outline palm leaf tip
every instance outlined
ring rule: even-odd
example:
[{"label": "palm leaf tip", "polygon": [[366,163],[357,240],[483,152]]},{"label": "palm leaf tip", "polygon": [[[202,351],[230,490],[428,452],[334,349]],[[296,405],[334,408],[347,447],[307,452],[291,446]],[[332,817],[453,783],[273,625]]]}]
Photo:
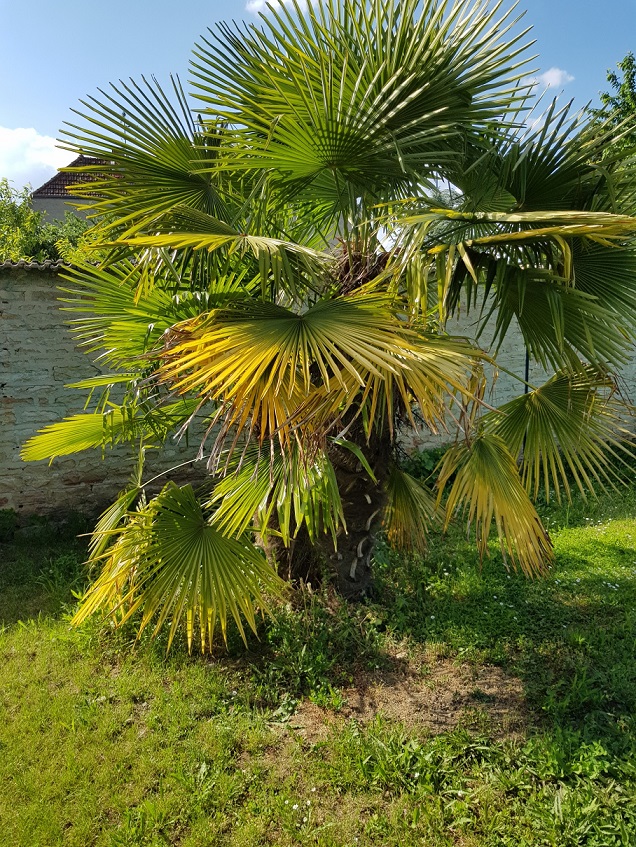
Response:
[{"label": "palm leaf tip", "polygon": [[417,479],[395,466],[391,470],[387,485],[387,503],[385,509],[384,524],[389,542],[397,549],[424,554],[427,549],[428,534],[431,524],[438,520],[439,512],[434,497]]},{"label": "palm leaf tip", "polygon": [[446,527],[457,512],[467,513],[468,524],[475,526],[478,547],[481,557],[488,553],[488,544],[492,525],[494,521],[504,561],[510,560],[514,568],[519,566],[527,576],[544,575],[554,561],[552,543],[521,481],[515,460],[500,437],[489,433],[481,433],[470,443],[457,444],[445,454],[438,482],[439,489],[438,500],[439,506],[446,485],[454,475],[446,506]]},{"label": "palm leaf tip", "polygon": [[168,651],[180,625],[185,620],[188,648],[192,649],[197,620],[202,651],[211,646],[218,623],[226,641],[228,620],[233,619],[244,641],[246,636],[243,620],[256,632],[256,611],[269,612],[269,597],[282,595],[285,584],[272,569],[261,552],[246,537],[232,538],[223,535],[212,517],[205,514],[190,485],[179,487],[170,482],[157,496],[128,515],[122,526],[112,533],[113,541],[99,557],[102,563],[101,573],[84,597],[72,623],[77,626],[97,610],[113,615],[120,624],[140,613],[139,634],[154,621],[153,638],[169,622]]}]

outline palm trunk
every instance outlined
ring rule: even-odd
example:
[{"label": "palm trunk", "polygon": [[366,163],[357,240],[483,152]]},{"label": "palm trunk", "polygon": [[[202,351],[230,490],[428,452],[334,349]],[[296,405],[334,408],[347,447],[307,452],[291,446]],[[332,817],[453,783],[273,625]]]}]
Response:
[{"label": "palm trunk", "polygon": [[359,444],[377,480],[375,484],[362,465],[351,452],[342,448],[334,448],[330,456],[336,472],[342,500],[347,532],[342,531],[338,537],[336,550],[330,539],[325,545],[325,551],[335,572],[339,593],[349,599],[358,599],[369,591],[372,580],[371,564],[378,532],[381,526],[386,499],[385,489],[390,451],[389,437],[377,436],[368,444],[364,442]]},{"label": "palm trunk", "polygon": [[276,561],[279,573],[284,579],[318,584],[326,577],[334,581],[339,593],[347,599],[359,599],[369,591],[372,579],[371,565],[377,534],[381,526],[386,497],[385,488],[390,452],[390,440],[385,437],[375,437],[369,445],[364,438],[356,438],[378,482],[373,482],[368,473],[352,452],[344,448],[333,447],[330,456],[339,485],[347,531],[341,530],[335,546],[331,536],[326,534],[316,543],[312,543],[306,530],[303,526],[289,547],[285,547],[280,540],[272,536],[268,553]]}]

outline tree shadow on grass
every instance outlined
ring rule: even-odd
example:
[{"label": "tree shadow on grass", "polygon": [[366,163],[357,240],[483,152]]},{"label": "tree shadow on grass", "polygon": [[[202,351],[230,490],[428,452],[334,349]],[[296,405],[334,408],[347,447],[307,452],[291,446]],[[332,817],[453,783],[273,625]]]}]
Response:
[{"label": "tree shadow on grass", "polygon": [[8,626],[42,616],[57,617],[73,599],[73,592],[82,589],[86,583],[86,571],[83,564],[86,558],[86,539],[76,537],[78,528],[84,528],[86,521],[69,521],[61,525],[42,520],[31,523],[0,543],[0,625]]},{"label": "tree shadow on grass", "polygon": [[[297,593],[295,603],[278,608],[274,617],[258,624],[258,637],[248,634],[247,651],[234,627],[230,630],[228,648],[219,639],[216,660],[234,665],[249,682],[255,705],[292,710],[304,696],[327,708],[338,709],[344,699],[339,692],[408,673],[407,660],[396,656],[394,643],[402,639],[419,649],[437,651],[460,666],[499,666],[506,675],[521,680],[531,722],[539,730],[567,730],[614,743],[636,716],[636,550],[630,539],[619,532],[608,538],[602,527],[590,530],[590,515],[582,516],[577,526],[557,536],[557,566],[547,578],[530,581],[515,573],[507,573],[497,552],[480,567],[473,546],[457,533],[433,539],[427,559],[402,557],[382,549],[377,558],[375,596],[362,604],[347,604],[329,591]],[[0,547],[0,621],[7,625],[42,615],[57,617],[85,583],[84,543],[45,528]],[[151,647],[145,635],[139,649],[151,649],[158,658],[165,655],[166,642],[164,634]],[[179,636],[173,649],[173,660],[188,654],[184,639]],[[133,620],[121,643],[134,644]],[[599,511],[595,523],[607,514]]]},{"label": "tree shadow on grass", "polygon": [[523,682],[527,704],[538,731],[576,732],[584,741],[597,740],[621,748],[626,742],[626,726],[631,727],[630,748],[636,741],[636,552],[630,541],[578,535],[576,531],[571,545],[557,543],[556,568],[548,578],[530,581],[515,573],[506,573],[499,556],[485,562],[481,572],[467,543],[452,539],[427,561],[405,560],[389,555],[380,573],[384,602],[395,632],[423,646],[437,641],[450,646],[459,660],[497,664]]}]

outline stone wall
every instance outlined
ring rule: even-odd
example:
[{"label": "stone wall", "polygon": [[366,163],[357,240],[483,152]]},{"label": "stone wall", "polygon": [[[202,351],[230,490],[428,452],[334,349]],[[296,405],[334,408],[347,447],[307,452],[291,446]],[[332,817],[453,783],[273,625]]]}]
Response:
[{"label": "stone wall", "polygon": [[[19,456],[20,446],[41,428],[62,418],[82,411],[84,393],[64,386],[100,372],[89,356],[77,349],[66,324],[71,315],[60,310],[58,265],[47,263],[43,265],[22,263],[18,266],[0,266],[0,509],[11,508],[23,514],[38,513],[44,514],[74,510],[96,512],[109,503],[126,483],[134,460],[125,446],[105,450],[104,459],[99,450],[94,450],[56,459],[50,467],[47,461],[24,463]],[[511,331],[498,358],[508,370],[524,375],[525,351],[518,334]],[[158,471],[192,459],[196,449],[192,442],[176,444],[151,463],[152,469]],[[485,400],[496,407],[520,393],[520,383],[502,371]],[[449,440],[449,434],[433,435],[426,432],[404,433],[405,447],[414,450],[441,445]],[[635,399],[633,389],[636,376],[636,358],[622,373],[623,388]],[[471,316],[448,327],[451,333],[472,335]],[[530,374],[530,382],[542,382],[546,375],[535,367]],[[191,476],[200,477],[204,470],[200,467],[190,469]],[[188,478],[188,471],[181,470],[181,478]],[[486,332],[483,343],[490,339]]]},{"label": "stone wall", "polygon": [[[99,373],[91,358],[76,347],[66,324],[71,316],[59,309],[59,265],[51,263],[41,265],[20,263],[21,267],[0,267],[0,509],[13,509],[22,514],[50,514],[75,510],[95,513],[111,502],[126,483],[133,465],[131,450],[125,444],[106,450],[103,459],[100,450],[90,450],[52,461],[23,462],[19,454],[21,445],[41,428],[62,418],[82,411],[86,393],[64,386]],[[149,463],[152,470],[157,472],[193,458],[196,448],[183,442],[172,446],[167,454]],[[189,475],[182,470],[181,477],[186,479]]]}]

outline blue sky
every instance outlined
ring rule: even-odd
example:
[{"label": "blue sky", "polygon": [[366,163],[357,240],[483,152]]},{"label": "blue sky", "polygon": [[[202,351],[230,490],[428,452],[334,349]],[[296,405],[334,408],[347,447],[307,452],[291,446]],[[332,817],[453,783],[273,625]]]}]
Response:
[{"label": "blue sky", "polygon": [[[73,0],[0,0],[0,30],[4,33],[0,62],[0,177],[9,177],[17,188],[29,181],[36,187],[65,163],[69,155],[55,148],[55,138],[62,123],[71,117],[70,109],[81,98],[117,79],[155,74],[161,79],[175,71],[185,79],[190,52],[197,37],[218,21],[230,19],[258,20],[254,8],[263,5],[262,0],[179,0],[173,3],[168,0],[110,0],[104,3],[88,3]],[[598,98],[599,91],[607,88],[605,72],[631,50],[636,52],[636,0],[605,0],[601,4],[587,0],[521,0],[518,10],[526,9],[524,24],[533,26],[539,78],[580,106]]]}]

